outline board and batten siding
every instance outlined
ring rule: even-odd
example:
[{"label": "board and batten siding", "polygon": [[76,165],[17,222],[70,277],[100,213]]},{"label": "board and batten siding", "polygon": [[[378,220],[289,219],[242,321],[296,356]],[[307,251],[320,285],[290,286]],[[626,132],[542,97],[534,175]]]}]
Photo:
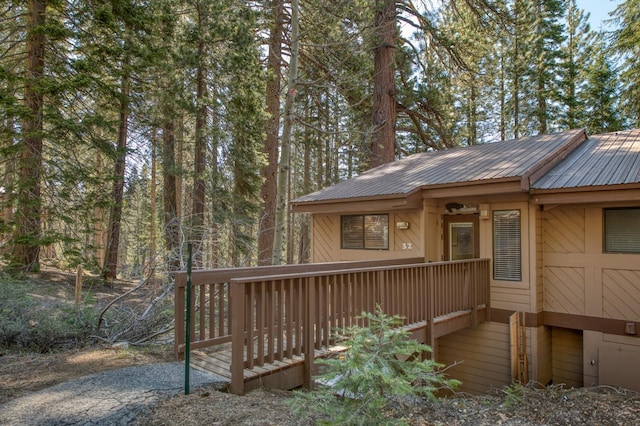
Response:
[{"label": "board and batten siding", "polygon": [[[422,232],[422,213],[417,211],[389,213],[389,250],[376,250],[342,249],[340,244],[341,236],[340,224],[341,220],[339,214],[314,214],[312,218],[313,227],[312,238],[312,263],[343,261],[371,260],[420,257],[424,256]],[[396,222],[406,222],[410,224],[408,229],[396,229]]]},{"label": "board and batten siding", "polygon": [[[640,254],[603,253],[603,210],[607,205],[594,206],[559,206],[543,210],[543,255],[544,311],[636,322],[640,321]],[[554,382],[565,380],[586,386],[609,383],[613,383],[621,377],[632,384],[634,390],[640,390],[640,371],[637,367],[640,360],[640,338],[608,335],[600,332],[587,331],[571,334],[567,331],[554,331],[552,342]],[[582,380],[576,379],[581,368]]]}]

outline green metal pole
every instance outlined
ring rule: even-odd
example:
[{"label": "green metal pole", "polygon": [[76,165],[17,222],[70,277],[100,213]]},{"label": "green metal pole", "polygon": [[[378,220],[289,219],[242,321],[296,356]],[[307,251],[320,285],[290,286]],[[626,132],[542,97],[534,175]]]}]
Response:
[{"label": "green metal pole", "polygon": [[185,395],[190,394],[190,350],[191,328],[191,297],[192,251],[192,245],[190,242],[188,245],[187,272],[186,295],[186,309],[185,322],[186,324],[185,337]]}]

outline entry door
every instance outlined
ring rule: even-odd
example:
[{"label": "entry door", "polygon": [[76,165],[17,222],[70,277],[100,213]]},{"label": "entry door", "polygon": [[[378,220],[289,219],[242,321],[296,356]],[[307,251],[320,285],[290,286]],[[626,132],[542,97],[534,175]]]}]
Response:
[{"label": "entry door", "polygon": [[479,258],[479,225],[478,214],[470,214],[466,215],[445,215],[444,220],[445,260],[459,260]]}]

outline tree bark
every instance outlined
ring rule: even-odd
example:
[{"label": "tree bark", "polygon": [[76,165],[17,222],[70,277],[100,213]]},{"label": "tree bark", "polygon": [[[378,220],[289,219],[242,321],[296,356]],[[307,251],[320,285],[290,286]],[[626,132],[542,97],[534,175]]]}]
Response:
[{"label": "tree bark", "polygon": [[282,42],[284,27],[284,10],[282,0],[272,0],[271,7],[274,14],[274,23],[270,31],[267,70],[268,74],[266,90],[266,108],[268,115],[265,132],[266,136],[263,152],[268,163],[262,168],[263,183],[261,189],[261,198],[262,202],[260,214],[258,242],[258,265],[268,265],[273,263],[273,254],[277,189],[279,127],[280,119],[280,102],[282,55]]},{"label": "tree bark", "polygon": [[374,52],[373,124],[373,136],[371,148],[371,168],[393,161],[395,157],[395,137],[396,117],[395,94],[395,73],[396,21],[396,9],[395,0],[383,0],[381,4],[381,10],[377,11],[375,18],[376,44]]},{"label": "tree bark", "polygon": [[45,22],[46,0],[31,0],[28,7],[25,77],[24,102],[26,113],[22,123],[23,140],[18,163],[19,173],[21,181],[18,187],[17,206],[15,215],[16,227],[13,238],[14,245],[13,252],[13,263],[16,268],[26,271],[31,271],[39,269],[39,260],[41,224],[41,194],[40,181],[43,152],[43,97],[41,84],[44,76],[45,48],[45,35],[41,28]]},{"label": "tree bark", "polygon": [[[128,129],[130,78],[126,70],[121,81],[121,87],[119,111],[119,128],[117,140],[115,169],[112,190],[112,205],[110,214],[108,232],[107,231],[108,239],[105,254],[105,258],[102,275],[104,279],[115,279],[117,274],[118,253],[122,213],[122,209],[125,173]],[[128,59],[124,62],[128,65]]]},{"label": "tree bark", "polygon": [[291,40],[291,55],[289,63],[289,70],[287,92],[284,114],[284,121],[281,145],[280,161],[278,170],[277,197],[273,251],[273,264],[281,264],[283,261],[283,250],[286,222],[287,192],[289,171],[290,167],[290,155],[291,133],[293,125],[293,105],[297,88],[299,44],[299,4],[298,0],[292,0],[291,9],[291,25],[292,29]]},{"label": "tree bark", "polygon": [[163,157],[163,183],[164,189],[163,196],[164,218],[165,246],[168,253],[168,267],[169,271],[174,271],[179,269],[180,265],[180,259],[178,251],[179,245],[179,226],[178,217],[177,186],[175,152],[175,123],[174,119],[175,113],[171,99],[165,99],[164,113],[163,132],[162,138],[163,146],[162,159]]},{"label": "tree bark", "polygon": [[204,230],[205,198],[205,182],[204,177],[206,165],[205,161],[206,141],[207,106],[205,101],[206,93],[206,69],[205,64],[206,46],[203,34],[207,26],[207,15],[202,4],[198,2],[197,6],[199,35],[198,46],[198,62],[196,78],[196,112],[194,156],[194,181],[192,205],[191,234],[191,240],[194,248],[193,253],[193,266],[198,268],[203,266],[203,257],[204,244],[203,240]]}]

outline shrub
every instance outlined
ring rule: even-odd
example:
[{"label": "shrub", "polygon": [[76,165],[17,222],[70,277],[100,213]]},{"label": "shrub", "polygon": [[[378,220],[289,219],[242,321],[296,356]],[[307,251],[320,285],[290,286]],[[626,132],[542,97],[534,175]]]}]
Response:
[{"label": "shrub", "polygon": [[378,306],[375,313],[363,313],[359,318],[367,319],[368,327],[352,327],[338,332],[338,337],[346,339],[344,344],[349,348],[338,357],[318,360],[317,363],[323,365],[323,374],[317,377],[318,386],[314,391],[298,391],[291,402],[292,409],[302,417],[312,413],[322,417],[320,423],[357,425],[364,424],[403,423],[400,421],[387,418],[384,413],[389,403],[397,403],[404,397],[424,397],[434,400],[437,392],[442,389],[454,389],[460,382],[447,378],[438,370],[443,366],[429,359],[422,360],[422,354],[431,352],[431,348],[410,338],[407,332],[398,326],[402,324],[402,318],[398,316],[386,316]]},{"label": "shrub", "polygon": [[76,346],[87,340],[94,331],[98,313],[92,307],[78,306],[62,301],[44,303],[31,295],[34,285],[27,281],[18,281],[0,275],[0,347],[26,349],[38,352],[46,352],[65,347]]}]

